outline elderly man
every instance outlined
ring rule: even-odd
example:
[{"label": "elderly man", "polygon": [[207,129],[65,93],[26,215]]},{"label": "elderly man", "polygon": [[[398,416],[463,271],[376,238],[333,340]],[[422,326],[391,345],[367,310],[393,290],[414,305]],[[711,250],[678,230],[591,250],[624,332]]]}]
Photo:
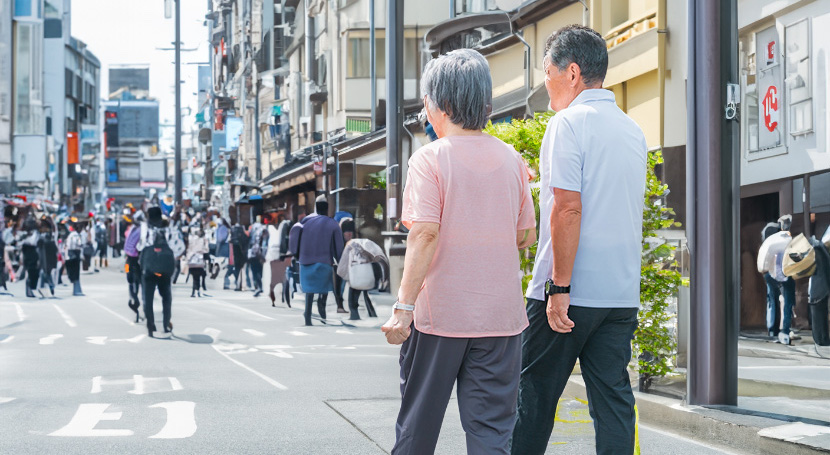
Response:
[{"label": "elderly man", "polygon": [[639,304],[642,224],[648,147],[641,129],[617,107],[613,92],[601,89],[608,62],[605,40],[593,29],[572,25],[556,31],[547,41],[545,61],[546,86],[555,115],[549,122],[540,151],[541,184],[540,217],[548,222],[542,225],[533,276],[527,292],[527,313],[530,324],[522,338],[522,368],[518,404],[518,418],[513,435],[512,453],[517,455],[544,454],[552,430],[557,403],[578,358],[586,385],[596,436],[597,454],[631,454],[634,449],[635,420],[634,401],[626,368],[631,358],[631,339],[636,328]]},{"label": "elderly man", "polygon": [[521,292],[518,249],[535,243],[535,215],[526,166],[516,151],[504,143],[482,132],[490,112],[492,86],[488,64],[480,54],[471,50],[455,50],[426,64],[421,84],[426,113],[439,139],[419,149],[410,159],[401,219],[409,229],[403,277],[392,317],[382,328],[390,344],[403,344],[400,357],[402,402],[397,421],[394,454],[433,454],[448,401],[456,382],[459,408],[469,454],[507,454],[515,417],[520,363],[520,334],[527,324]]}]

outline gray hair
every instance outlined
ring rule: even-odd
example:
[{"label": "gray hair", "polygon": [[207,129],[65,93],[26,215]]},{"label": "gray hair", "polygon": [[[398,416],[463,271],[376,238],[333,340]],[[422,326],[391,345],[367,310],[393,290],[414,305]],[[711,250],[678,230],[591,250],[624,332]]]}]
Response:
[{"label": "gray hair", "polygon": [[440,109],[450,117],[451,122],[468,130],[481,130],[487,125],[492,107],[492,83],[489,66],[486,60],[479,52],[469,49],[458,49],[450,52],[428,62],[425,67],[421,82],[421,92],[428,97],[431,109]]},{"label": "gray hair", "polygon": [[547,40],[545,48],[545,56],[561,71],[568,67],[571,63],[575,63],[579,66],[584,84],[591,86],[602,83],[606,75],[608,64],[608,54],[605,40],[593,29],[578,25],[568,25],[554,32]]}]

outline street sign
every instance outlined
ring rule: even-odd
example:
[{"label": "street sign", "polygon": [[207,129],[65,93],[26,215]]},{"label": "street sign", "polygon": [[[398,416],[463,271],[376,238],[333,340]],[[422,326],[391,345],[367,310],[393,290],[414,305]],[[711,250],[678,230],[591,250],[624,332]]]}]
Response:
[{"label": "street sign", "polygon": [[214,185],[223,185],[227,171],[227,167],[224,165],[220,165],[215,169],[214,174]]}]

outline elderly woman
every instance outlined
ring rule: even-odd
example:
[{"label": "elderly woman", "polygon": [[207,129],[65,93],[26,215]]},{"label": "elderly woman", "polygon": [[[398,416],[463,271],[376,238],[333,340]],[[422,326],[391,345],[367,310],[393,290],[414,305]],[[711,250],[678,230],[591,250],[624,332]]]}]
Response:
[{"label": "elderly woman", "polygon": [[408,176],[403,198],[402,222],[410,229],[402,280],[392,318],[382,327],[390,344],[403,344],[400,355],[402,404],[397,421],[394,454],[433,454],[444,414],[455,383],[462,424],[466,432],[468,454],[506,454],[515,418],[521,359],[520,334],[528,324],[522,294],[518,248],[526,248],[535,242],[535,217],[526,165],[514,148],[482,132],[490,114],[492,84],[488,64],[480,54],[471,50],[456,50],[427,63],[421,85],[427,116],[439,139],[419,149],[409,160]]}]

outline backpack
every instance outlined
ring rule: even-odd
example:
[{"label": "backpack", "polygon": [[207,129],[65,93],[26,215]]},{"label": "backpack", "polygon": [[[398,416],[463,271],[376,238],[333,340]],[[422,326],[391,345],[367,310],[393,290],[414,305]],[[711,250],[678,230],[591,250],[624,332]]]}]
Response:
[{"label": "backpack", "polygon": [[168,243],[164,229],[160,228],[150,228],[153,236],[153,241],[152,245],[147,246],[141,251],[140,261],[142,269],[146,274],[165,275],[169,276],[173,274],[175,266],[175,257],[173,251]]},{"label": "backpack", "polygon": [[229,243],[236,245],[242,245],[242,239],[244,235],[244,230],[240,225],[236,225],[231,228],[229,238]]},{"label": "backpack", "polygon": [[279,233],[280,239],[280,243],[279,252],[281,257],[285,256],[288,252],[289,246],[289,234],[294,222],[290,222],[285,223]]}]

